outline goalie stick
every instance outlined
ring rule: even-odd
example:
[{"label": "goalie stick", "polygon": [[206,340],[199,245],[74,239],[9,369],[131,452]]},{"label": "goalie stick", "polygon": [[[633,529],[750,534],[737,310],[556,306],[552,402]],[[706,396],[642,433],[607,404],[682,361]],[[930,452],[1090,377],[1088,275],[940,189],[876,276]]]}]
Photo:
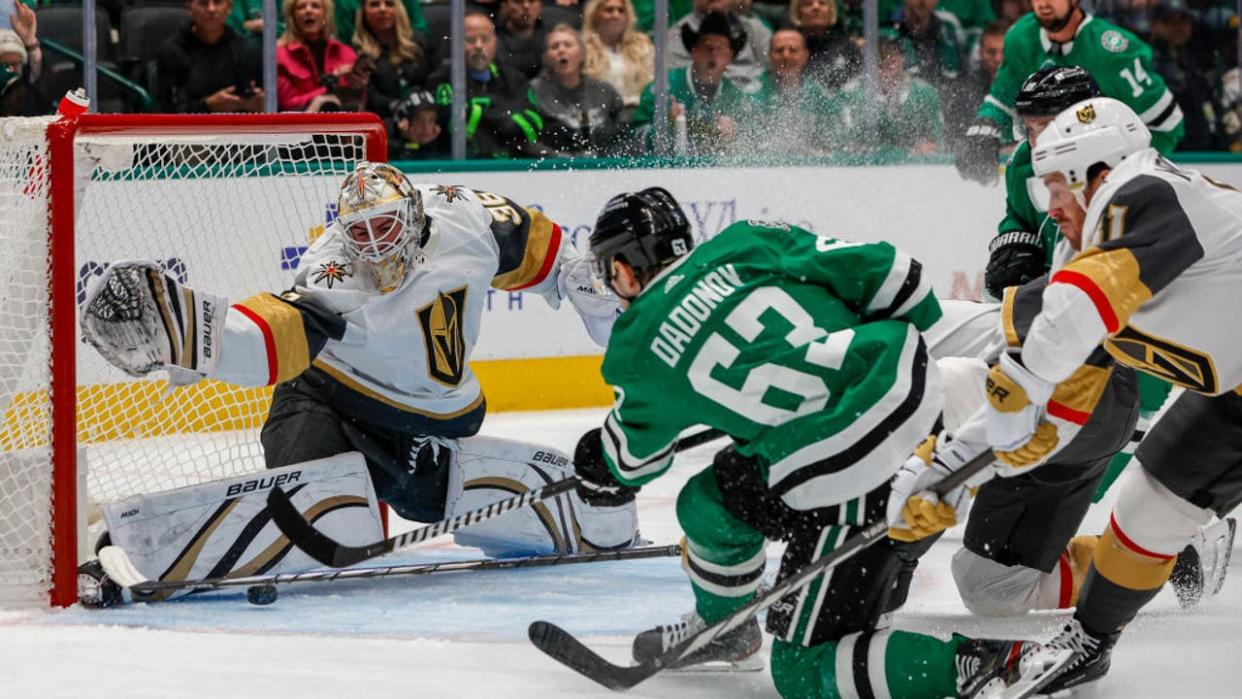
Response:
[{"label": "goalie stick", "polygon": [[[886,538],[889,526],[885,520],[879,520],[866,525],[862,530],[850,537],[839,547],[753,599],[749,604],[734,611],[720,621],[699,631],[675,647],[648,662],[627,666],[612,664],[562,628],[545,621],[532,622],[528,630],[529,638],[537,648],[559,662],[611,690],[623,691],[633,687],[665,669],[675,666],[679,661],[705,646],[721,635],[741,625],[760,611],[773,605],[790,593],[807,585],[824,572],[853,556],[866,547]],[[932,490],[938,494],[949,492],[992,463],[995,457],[992,450],[988,449],[933,486]],[[1029,693],[1001,694],[1002,697],[1023,697],[1034,691],[1033,686],[1018,689]],[[1067,654],[1059,659],[1062,664],[1070,659]]]},{"label": "goalie stick", "polygon": [[483,559],[334,570],[315,570],[297,573],[286,573],[228,578],[222,577],[177,581],[159,581],[149,579],[136,569],[123,549],[113,546],[106,547],[100,551],[100,560],[110,579],[129,590],[140,602],[144,596],[187,589],[195,592],[265,585],[281,585],[305,582],[325,582],[385,577],[570,565],[603,561],[615,561],[680,556],[680,546],[674,544],[575,554],[555,554],[503,559]]},{"label": "goalie stick", "polygon": [[[468,512],[370,544],[359,546],[341,544],[314,527],[301,513],[282,489],[275,486],[268,494],[268,509],[276,526],[297,547],[322,564],[338,568],[345,568],[375,557],[440,536],[517,509],[523,508],[572,490],[577,484],[576,477],[570,477],[521,494],[494,502],[484,507]],[[720,430],[710,428],[678,440],[676,451],[684,451],[724,436]]]}]

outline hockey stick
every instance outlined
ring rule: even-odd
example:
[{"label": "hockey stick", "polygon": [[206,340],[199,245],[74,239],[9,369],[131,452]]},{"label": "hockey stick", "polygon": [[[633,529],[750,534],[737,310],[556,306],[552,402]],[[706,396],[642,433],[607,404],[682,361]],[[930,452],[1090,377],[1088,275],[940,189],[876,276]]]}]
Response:
[{"label": "hockey stick", "polygon": [[278,585],[306,582],[324,582],[385,577],[555,566],[607,561],[631,560],[680,556],[680,545],[668,545],[574,554],[555,554],[503,559],[482,559],[337,570],[315,570],[297,573],[287,573],[229,578],[222,577],[177,581],[152,581],[139,573],[120,547],[105,547],[100,553],[105,569],[112,580],[123,587],[130,589],[136,597],[180,590],[207,591],[227,588]]},{"label": "hockey stick", "polygon": [[[484,507],[364,546],[351,546],[339,543],[314,527],[301,513],[281,488],[273,487],[268,496],[268,509],[276,526],[297,547],[322,564],[338,568],[345,568],[366,560],[455,531],[517,509],[523,508],[572,490],[577,484],[576,477],[570,477],[521,494],[494,502]],[[720,430],[710,428],[677,441],[676,451],[680,452],[724,436]]]},{"label": "hockey stick", "polygon": [[[863,549],[887,537],[889,526],[888,521],[880,520],[867,525],[834,550],[755,598],[747,605],[734,611],[720,621],[699,631],[675,647],[648,662],[627,666],[613,664],[589,648],[572,635],[556,625],[543,621],[532,622],[528,631],[529,638],[536,647],[557,661],[611,690],[625,691],[663,670],[675,666],[684,658],[704,647],[721,635],[740,626],[760,611],[773,605],[787,595],[807,585],[827,570],[848,559]],[[965,483],[969,478],[992,464],[995,458],[993,450],[987,449],[953,473],[935,484],[931,489],[938,494],[944,494]]]}]

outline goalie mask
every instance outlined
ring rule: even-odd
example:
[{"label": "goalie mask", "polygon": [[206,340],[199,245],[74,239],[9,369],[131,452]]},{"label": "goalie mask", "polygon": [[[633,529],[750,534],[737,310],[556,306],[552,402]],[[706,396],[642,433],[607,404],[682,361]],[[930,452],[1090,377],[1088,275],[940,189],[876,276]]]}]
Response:
[{"label": "goalie mask", "polygon": [[420,194],[400,171],[385,163],[361,162],[343,182],[338,201],[338,219],[347,253],[358,268],[367,272],[381,293],[389,293],[399,286],[414,263],[426,222]]}]

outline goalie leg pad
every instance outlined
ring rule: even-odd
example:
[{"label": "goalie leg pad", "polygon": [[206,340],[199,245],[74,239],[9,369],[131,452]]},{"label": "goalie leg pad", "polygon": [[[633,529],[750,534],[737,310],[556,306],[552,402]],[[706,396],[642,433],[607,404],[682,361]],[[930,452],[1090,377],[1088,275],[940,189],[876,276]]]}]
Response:
[{"label": "goalie leg pad", "polygon": [[[361,455],[353,451],[333,457],[179,489],[135,496],[101,506],[112,544],[125,550],[136,569],[148,579],[169,581],[303,571],[319,567],[312,559],[289,545],[266,511],[267,493],[275,485],[283,488],[311,523],[328,535],[350,545],[362,545],[383,538],[377,502]],[[170,596],[166,591],[154,599],[165,599]]]},{"label": "goalie leg pad", "polygon": [[[486,555],[495,557],[560,553],[573,553],[624,548],[633,544],[638,527],[634,501],[615,507],[587,506],[574,491],[463,529],[453,534],[457,543],[482,549]],[[565,453],[545,446],[489,437],[473,437],[460,440],[450,468],[446,509],[446,517],[483,507],[490,503],[538,488],[574,475],[571,461]]]},{"label": "goalie leg pad", "polygon": [[81,327],[84,340],[96,348],[107,361],[134,376],[143,376],[156,369],[172,367],[207,375],[212,373],[219,360],[221,339],[228,305],[225,298],[198,291],[184,284],[154,261],[121,261],[113,263],[89,285],[81,316]]}]

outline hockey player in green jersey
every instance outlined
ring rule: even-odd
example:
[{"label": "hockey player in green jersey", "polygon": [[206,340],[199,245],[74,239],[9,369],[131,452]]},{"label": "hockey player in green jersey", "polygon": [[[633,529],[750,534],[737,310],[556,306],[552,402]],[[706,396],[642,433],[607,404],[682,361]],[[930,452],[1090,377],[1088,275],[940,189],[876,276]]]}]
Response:
[{"label": "hockey player in green jersey", "polygon": [[1153,147],[1165,154],[1171,153],[1183,135],[1183,115],[1162,77],[1153,71],[1150,47],[1130,32],[1086,13],[1077,0],[1034,0],[1031,12],[1022,17],[1006,34],[1003,61],[967,135],[967,140],[957,158],[958,169],[964,177],[986,183],[996,179],[999,147],[1011,132],[1015,100],[1021,81],[1045,65],[1077,65],[1087,69],[1095,79],[1102,94],[1123,101],[1139,114],[1153,135]]},{"label": "hockey player in green jersey", "polygon": [[[838,241],[784,223],[738,222],[692,251],[693,239],[685,214],[666,190],[654,188],[611,198],[590,235],[598,282],[616,293],[624,310],[615,324],[603,365],[604,380],[615,387],[616,401],[603,426],[582,436],[574,458],[581,496],[599,504],[627,503],[640,486],[668,470],[680,431],[702,423],[726,431],[735,443],[717,454],[712,465],[690,479],[679,495],[676,512],[686,537],[684,560],[697,606],[679,622],[639,634],[634,644],[635,659],[648,660],[751,601],[763,575],[767,540],[787,541],[780,575],[788,576],[835,548],[866,523],[886,519],[891,477],[932,429],[943,404],[936,365],[930,361],[921,335],[942,313],[918,262],[890,245]],[[1031,643],[935,637],[878,627],[899,562],[887,540],[866,549],[768,609],[767,627],[776,637],[770,658],[775,686],[784,697],[888,696],[917,697],[974,696],[1020,678]],[[762,638],[756,620],[720,636],[689,661],[737,660],[758,651]],[[894,523],[918,537],[933,531],[902,520]],[[949,503],[966,491],[964,486],[944,496]]]}]

